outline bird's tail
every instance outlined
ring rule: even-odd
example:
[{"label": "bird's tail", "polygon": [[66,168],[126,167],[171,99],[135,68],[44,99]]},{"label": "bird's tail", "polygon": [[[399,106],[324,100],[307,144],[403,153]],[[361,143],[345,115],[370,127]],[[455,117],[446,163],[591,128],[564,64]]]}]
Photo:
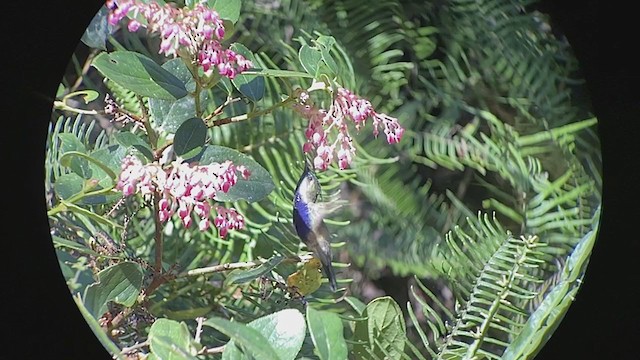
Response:
[{"label": "bird's tail", "polygon": [[333,268],[331,264],[331,257],[329,256],[320,256],[320,261],[322,265],[322,267],[329,281],[330,286],[333,292],[337,291],[337,286],[335,273]]},{"label": "bird's tail", "polygon": [[330,245],[322,236],[318,241],[318,249],[315,249],[314,253],[319,259],[322,265],[323,270],[329,281],[331,289],[335,292],[337,288],[336,278],[334,270],[331,264],[332,260],[332,255]]}]

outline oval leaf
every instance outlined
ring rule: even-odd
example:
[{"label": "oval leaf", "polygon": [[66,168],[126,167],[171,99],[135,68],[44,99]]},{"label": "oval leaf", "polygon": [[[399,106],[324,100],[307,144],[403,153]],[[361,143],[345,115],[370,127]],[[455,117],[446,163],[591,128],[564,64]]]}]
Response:
[{"label": "oval leaf", "polygon": [[[239,74],[231,81],[235,88],[252,101],[255,102],[263,98],[265,91],[265,82],[263,77],[258,75],[251,75]],[[234,43],[229,48],[239,54],[252,61],[255,66],[256,63],[256,59],[253,53],[243,45],[239,43]]]},{"label": "oval leaf", "polygon": [[242,270],[238,269],[230,272],[228,276],[225,280],[225,286],[233,284],[244,284],[249,282],[268,273],[269,272],[284,260],[284,256],[274,256],[266,262],[255,268],[248,270]]},{"label": "oval leaf", "polygon": [[[195,105],[195,99],[191,96],[187,96],[175,101],[150,98],[149,101],[149,109],[153,119],[159,130],[163,130],[170,133],[175,133],[179,126],[185,121],[196,116]],[[206,100],[206,93],[201,93],[201,100]]]},{"label": "oval leaf", "polygon": [[327,75],[334,75],[338,74],[339,70],[339,66],[330,54],[330,50],[328,49],[323,49],[321,52],[324,63],[325,64],[329,74]]},{"label": "oval leaf", "polygon": [[197,349],[195,340],[191,337],[190,333],[185,323],[163,318],[160,318],[154,322],[150,329],[148,340],[151,351],[158,359],[185,359],[196,360]]},{"label": "oval leaf", "polygon": [[[196,111],[195,98],[192,96],[186,96],[177,100],[168,100],[153,98],[149,98],[149,109],[155,126],[160,130],[166,131],[173,134],[184,121],[197,116]],[[161,66],[166,70],[175,76],[183,82],[188,92],[195,92],[195,82],[191,73],[181,59],[177,58],[166,62]],[[200,102],[203,108],[206,107],[208,99],[208,92],[204,91],[200,93]]]},{"label": "oval leaf", "polygon": [[184,84],[187,91],[193,93],[196,88],[196,83],[191,72],[187,67],[184,62],[181,58],[175,58],[163,63],[161,67],[166,70],[180,80]]},{"label": "oval leaf", "polygon": [[[122,160],[127,154],[126,148],[117,144],[96,150],[90,156],[98,163],[91,162],[90,161],[89,166],[91,170],[92,178],[98,180],[98,185],[104,188],[111,186],[115,183],[116,178],[112,178],[112,174],[118,174],[121,170],[121,164]],[[103,167],[105,167],[111,170],[111,174],[108,173]],[[102,167],[96,163],[102,164]]]},{"label": "oval leaf", "polygon": [[142,289],[143,273],[140,264],[129,261],[125,261],[106,268],[97,274],[98,281],[86,288],[84,296],[84,303],[93,316],[97,318],[103,314],[107,309],[107,302],[113,301],[119,304],[129,307],[133,306]]},{"label": "oval leaf", "polygon": [[301,46],[298,54],[300,63],[307,73],[315,77],[318,73],[322,60],[322,54],[320,51],[305,44]]},{"label": "oval leaf", "polygon": [[124,131],[114,134],[115,139],[119,144],[128,149],[133,148],[139,152],[149,160],[153,160],[153,154],[150,145],[144,140],[138,136],[130,132]]},{"label": "oval leaf", "polygon": [[209,7],[213,8],[219,15],[221,19],[229,20],[233,23],[237,22],[239,18],[241,5],[241,0],[209,0],[208,3]]},{"label": "oval leaf", "polygon": [[275,187],[272,179],[269,173],[259,164],[249,156],[230,148],[212,145],[208,145],[200,155],[199,160],[200,164],[205,165],[216,162],[221,163],[227,160],[231,160],[236,165],[243,165],[249,169],[251,173],[247,181],[240,177],[237,182],[227,193],[217,192],[215,199],[218,201],[235,201],[243,199],[252,202],[258,201],[266,197]]},{"label": "oval leaf", "polygon": [[107,78],[139,95],[154,98],[173,100],[180,99],[188,94],[184,84],[182,81],[149,58],[141,54],[130,51],[116,51],[111,53],[100,53],[93,61],[93,66]]},{"label": "oval leaf", "polygon": [[54,190],[56,195],[61,199],[66,200],[76,194],[80,193],[83,189],[84,179],[75,173],[70,173],[68,174],[64,174],[56,179],[54,185]]},{"label": "oval leaf", "polygon": [[[70,169],[87,180],[90,176],[90,172],[89,165],[87,160],[76,156],[62,157],[61,155],[60,162],[61,165]],[[57,135],[60,138],[61,142],[59,154],[63,155],[68,152],[77,152],[86,154],[86,149],[83,143],[72,133],[61,133]]]},{"label": "oval leaf", "polygon": [[176,155],[180,156],[185,159],[188,159],[200,153],[206,141],[207,128],[202,119],[194,117],[183,122],[176,131],[173,144],[173,148]]},{"label": "oval leaf", "polygon": [[232,353],[236,350],[240,354],[236,347],[238,345],[242,347],[244,351],[257,359],[272,360],[280,360],[277,354],[260,332],[244,324],[234,322],[221,318],[212,318],[205,321],[203,325],[212,327],[229,337],[231,340],[225,347],[223,354],[223,359],[241,359],[241,357],[229,357],[227,353]]},{"label": "oval leaf", "polygon": [[401,310],[397,303],[389,296],[373,299],[365,308],[368,315],[368,327],[369,343],[373,346],[375,354],[380,358],[391,359],[400,359],[402,356],[406,339],[406,330],[403,315]]},{"label": "oval leaf", "polygon": [[343,334],[343,327],[342,322],[338,315],[331,312],[316,310],[307,305],[306,318],[312,340],[317,350],[321,360],[347,359],[347,346]]},{"label": "oval leaf", "polygon": [[[305,337],[306,329],[304,317],[297,309],[285,309],[278,312],[261,317],[247,324],[247,327],[253,329],[262,336],[271,348],[277,353],[278,359],[283,360],[294,360],[301,348]],[[229,360],[243,359],[242,355],[236,345],[236,339],[232,339],[226,346],[222,359]],[[265,359],[262,355],[256,358]]]}]

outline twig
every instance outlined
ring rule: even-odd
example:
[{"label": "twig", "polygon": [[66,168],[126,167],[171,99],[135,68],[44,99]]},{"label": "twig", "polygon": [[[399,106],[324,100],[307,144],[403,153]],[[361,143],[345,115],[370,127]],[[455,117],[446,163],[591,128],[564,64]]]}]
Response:
[{"label": "twig", "polygon": [[248,119],[248,115],[244,113],[244,115],[235,116],[233,117],[229,117],[213,121],[209,127],[212,127],[219,126],[235,122],[243,121]]},{"label": "twig", "polygon": [[233,103],[241,100],[241,98],[235,98],[227,97],[227,98],[224,103],[214,110],[211,114],[204,118],[205,122],[208,122],[212,118],[221,114],[226,106]]},{"label": "twig", "polygon": [[[121,352],[120,351],[120,355],[124,355],[133,351],[149,345],[149,341],[147,339],[146,341],[132,345],[133,346],[123,348]],[[113,358],[115,359],[118,357],[115,354]]]},{"label": "twig", "polygon": [[154,279],[162,273],[162,264],[163,242],[162,222],[160,220],[160,216],[159,212],[160,208],[159,204],[160,200],[160,196],[155,192],[153,196],[154,210],[155,233],[154,237],[155,243],[155,258],[154,275]]},{"label": "twig", "polygon": [[[224,345],[212,348],[203,347],[198,353],[199,355],[208,354],[222,353],[225,349],[225,345]],[[195,342],[200,343],[201,336],[203,323],[204,323],[205,319],[204,317],[198,317],[196,318],[197,324],[196,332],[194,338]]]},{"label": "twig", "polygon": [[194,340],[195,338],[195,342],[200,343],[201,336],[203,323],[205,319],[204,317],[198,317],[196,318],[197,324],[197,326],[195,335]]},{"label": "twig", "polygon": [[149,296],[151,294],[161,285],[169,281],[174,279],[175,277],[174,275],[166,274],[154,274],[154,275],[151,282],[148,287],[144,290],[144,296],[145,298]]},{"label": "twig", "polygon": [[132,308],[125,308],[117,314],[112,320],[103,326],[105,332],[110,333],[113,329],[117,328],[124,319],[130,315],[133,310]]},{"label": "twig", "polygon": [[168,140],[163,146],[154,151],[153,152],[154,159],[158,160],[159,159],[161,158],[163,153],[169,146],[173,145],[173,140]]},{"label": "twig", "polygon": [[[290,103],[296,100],[294,97],[290,97],[280,102],[267,108],[256,112],[252,112],[245,114],[237,116],[220,119],[214,121],[210,123],[207,121],[208,127],[219,126],[231,123],[256,118],[273,112],[275,109],[286,106]],[[224,106],[225,104],[220,106]]]},{"label": "twig", "polygon": [[[266,259],[262,260],[257,260],[246,262],[229,263],[216,265],[202,268],[194,269],[188,271],[178,276],[179,277],[194,276],[225,271],[237,269],[248,268],[258,266],[269,261]],[[282,262],[285,263],[307,261],[311,259],[313,255],[301,255],[284,259]]]},{"label": "twig", "polygon": [[258,266],[266,262],[268,260],[258,260],[254,261],[246,262],[228,263],[222,264],[196,269],[190,270],[183,274],[178,277],[190,276],[194,276],[212,273],[221,272],[229,270],[254,267]]},{"label": "twig", "polygon": [[224,350],[226,345],[224,345],[220,346],[211,348],[204,348],[198,353],[201,354],[211,354],[222,353]]}]

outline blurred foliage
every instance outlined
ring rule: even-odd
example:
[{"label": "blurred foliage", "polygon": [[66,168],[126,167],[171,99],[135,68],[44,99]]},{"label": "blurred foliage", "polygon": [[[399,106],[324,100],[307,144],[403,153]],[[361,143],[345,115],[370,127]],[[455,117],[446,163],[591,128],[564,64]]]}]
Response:
[{"label": "blurred foliage", "polygon": [[[555,329],[579,288],[598,229],[602,186],[601,159],[595,119],[586,100],[576,60],[566,40],[553,29],[546,15],[535,10],[535,1],[512,0],[384,1],[245,1],[232,38],[254,52],[258,68],[302,71],[296,48],[323,33],[336,37],[333,55],[341,68],[343,84],[371,101],[378,111],[395,115],[407,131],[397,146],[382,146],[371,135],[359,134],[357,156],[349,171],[330,170],[319,177],[325,193],[339,191],[351,204],[329,227],[335,234],[340,285],[349,285],[349,297],[338,303],[325,284],[304,299],[314,311],[330,311],[342,315],[351,357],[359,359],[488,358],[526,359],[535,355]],[[295,256],[303,251],[291,224],[293,191],[302,168],[303,120],[284,108],[254,120],[210,129],[211,143],[231,147],[251,156],[272,175],[276,188],[266,199],[254,203],[240,202],[232,204],[247,218],[246,228],[221,239],[214,234],[186,231],[176,221],[165,228],[164,262],[178,277],[155,291],[144,311],[139,308],[123,326],[127,335],[116,339],[120,348],[130,346],[144,338],[153,319],[160,317],[186,322],[192,333],[198,316],[221,316],[246,324],[291,306],[304,312],[304,303],[276,285],[298,269],[287,260],[275,265],[266,279],[240,284],[226,282],[224,273],[186,277],[187,271],[211,265]],[[93,212],[123,226],[95,222],[81,212],[51,216],[54,243],[71,290],[83,294],[97,273],[118,261],[134,259],[143,265],[153,260],[153,227],[149,206],[125,199],[115,207],[99,204],[90,205]],[[102,118],[103,131],[93,121],[56,115],[49,133],[46,186],[50,208],[57,204],[51,184],[70,170],[60,164],[63,132],[73,134],[87,149],[98,150],[114,144],[110,127]],[[66,93],[85,88],[109,93],[131,112],[139,114],[150,103],[109,81],[103,84],[94,71],[83,68],[80,54],[63,83]],[[120,30],[108,39],[108,49],[131,48],[162,63],[153,40]],[[396,301],[379,298],[368,303],[367,287],[386,278],[406,282],[405,294],[389,291]],[[265,94],[259,105],[267,109],[291,91],[288,82],[265,76]],[[223,322],[203,331],[203,343],[223,345]],[[307,335],[297,357],[315,358],[321,345]],[[239,102],[224,109],[230,114],[245,111],[253,105]],[[381,338],[374,336],[381,323],[389,333]],[[209,93],[212,105],[225,100]]]}]

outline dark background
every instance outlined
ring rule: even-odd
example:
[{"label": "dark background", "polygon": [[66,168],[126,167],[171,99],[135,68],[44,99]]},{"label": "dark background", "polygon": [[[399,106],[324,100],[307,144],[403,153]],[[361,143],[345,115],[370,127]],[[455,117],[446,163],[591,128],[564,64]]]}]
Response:
[{"label": "dark background", "polygon": [[[0,277],[3,334],[0,358],[108,359],[106,352],[86,325],[71,298],[57,263],[49,235],[43,187],[46,130],[57,85],[81,35],[102,2],[82,0],[67,0],[36,3],[15,1],[5,5],[2,23],[2,89],[3,111],[0,115],[3,157],[12,161],[3,163],[3,205],[2,250],[9,244],[9,252],[0,257],[4,270]],[[639,182],[637,167],[639,115],[640,111],[638,57],[634,55],[638,43],[637,12],[623,6],[621,1],[549,1],[540,1],[539,9],[550,14],[555,26],[567,36],[581,65],[599,125],[604,163],[603,221],[584,283],[566,317],[537,359],[629,359],[638,357],[637,351],[631,352],[640,332],[637,259],[640,250],[637,225],[632,216],[638,214],[637,189]]]}]

